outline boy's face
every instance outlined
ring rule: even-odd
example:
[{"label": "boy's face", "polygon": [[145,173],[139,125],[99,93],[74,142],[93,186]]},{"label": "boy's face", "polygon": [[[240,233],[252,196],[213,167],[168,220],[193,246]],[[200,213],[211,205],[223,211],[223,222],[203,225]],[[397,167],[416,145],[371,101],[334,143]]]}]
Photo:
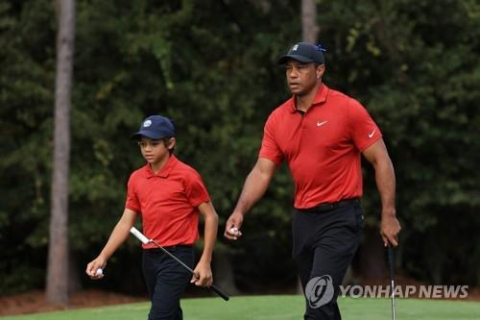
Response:
[{"label": "boy's face", "polygon": [[170,153],[169,150],[173,148],[175,144],[175,138],[170,139],[167,144],[162,140],[154,140],[146,137],[142,137],[138,142],[143,156],[150,165],[156,165],[161,163],[167,158],[168,158]]}]

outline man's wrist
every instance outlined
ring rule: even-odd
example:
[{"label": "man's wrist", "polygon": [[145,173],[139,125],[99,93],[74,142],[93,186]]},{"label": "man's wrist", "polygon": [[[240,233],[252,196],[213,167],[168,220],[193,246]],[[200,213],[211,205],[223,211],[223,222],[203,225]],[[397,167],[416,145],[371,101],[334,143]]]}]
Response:
[{"label": "man's wrist", "polygon": [[243,217],[245,216],[246,210],[244,210],[240,208],[235,208],[234,212],[232,213],[235,215],[239,215]]},{"label": "man's wrist", "polygon": [[396,209],[393,207],[389,207],[387,208],[383,208],[382,211],[382,217],[391,218],[397,217],[396,216]]}]

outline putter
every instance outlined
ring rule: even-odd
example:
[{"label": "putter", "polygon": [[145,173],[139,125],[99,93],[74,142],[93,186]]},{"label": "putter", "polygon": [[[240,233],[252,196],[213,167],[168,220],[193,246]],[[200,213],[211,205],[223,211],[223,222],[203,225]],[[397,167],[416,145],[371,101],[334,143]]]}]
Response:
[{"label": "putter", "polygon": [[387,249],[387,259],[389,270],[390,281],[391,291],[391,304],[392,320],[396,320],[396,314],[395,295],[395,291],[394,270],[394,266],[395,268],[394,259],[394,249],[392,245],[388,244]]},{"label": "putter", "polygon": [[[194,274],[194,270],[193,270],[183,262],[172,254],[167,250],[158,244],[155,240],[151,239],[149,239],[134,227],[133,226],[130,230],[130,231],[134,236],[144,244],[146,244],[153,243],[156,247],[160,249],[166,254],[177,262],[191,273]],[[226,301],[228,301],[230,297],[223,292],[219,289],[219,288],[212,284],[209,288],[217,294]]]}]

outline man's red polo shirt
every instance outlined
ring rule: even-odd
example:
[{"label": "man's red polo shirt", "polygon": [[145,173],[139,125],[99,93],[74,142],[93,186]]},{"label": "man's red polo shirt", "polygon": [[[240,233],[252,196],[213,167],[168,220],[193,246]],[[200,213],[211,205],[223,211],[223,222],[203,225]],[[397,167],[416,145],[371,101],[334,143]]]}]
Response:
[{"label": "man's red polo shirt", "polygon": [[[142,215],[143,232],[147,238],[156,240],[161,246],[183,245],[191,245],[199,238],[198,229],[199,212],[197,207],[204,202],[209,202],[210,198],[200,176],[196,170],[182,162],[172,155],[162,169],[156,175],[148,164],[132,173],[128,183],[126,207]],[[154,248],[155,246],[149,244],[142,247],[146,248]]]},{"label": "man's red polo shirt", "polygon": [[382,135],[379,129],[363,106],[356,100],[337,91],[333,90],[322,84],[319,89],[310,108],[304,114],[296,110],[294,96],[272,112],[267,121],[264,130],[264,135],[259,156],[269,159],[279,165],[285,159],[291,171],[295,185],[295,196],[294,207],[300,209],[310,208],[323,203],[358,197],[362,197],[361,152],[380,139]]}]

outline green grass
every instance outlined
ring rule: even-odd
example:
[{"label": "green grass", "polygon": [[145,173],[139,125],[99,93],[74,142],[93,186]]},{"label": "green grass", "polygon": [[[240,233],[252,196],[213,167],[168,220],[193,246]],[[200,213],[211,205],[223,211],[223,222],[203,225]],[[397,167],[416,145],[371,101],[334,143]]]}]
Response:
[{"label": "green grass", "polygon": [[[186,299],[181,301],[185,320],[213,320],[217,319],[240,320],[250,319],[255,320],[293,320],[303,319],[304,300],[302,296],[264,296],[234,297],[228,302],[215,298]],[[454,320],[480,319],[480,303],[475,302],[457,301],[429,300],[397,299],[397,320],[411,319],[420,320]],[[0,317],[1,320],[131,320],[147,319],[149,303],[136,303],[101,308],[83,309],[28,315]],[[339,302],[344,320],[391,320],[390,299],[362,299],[340,298]]]}]

